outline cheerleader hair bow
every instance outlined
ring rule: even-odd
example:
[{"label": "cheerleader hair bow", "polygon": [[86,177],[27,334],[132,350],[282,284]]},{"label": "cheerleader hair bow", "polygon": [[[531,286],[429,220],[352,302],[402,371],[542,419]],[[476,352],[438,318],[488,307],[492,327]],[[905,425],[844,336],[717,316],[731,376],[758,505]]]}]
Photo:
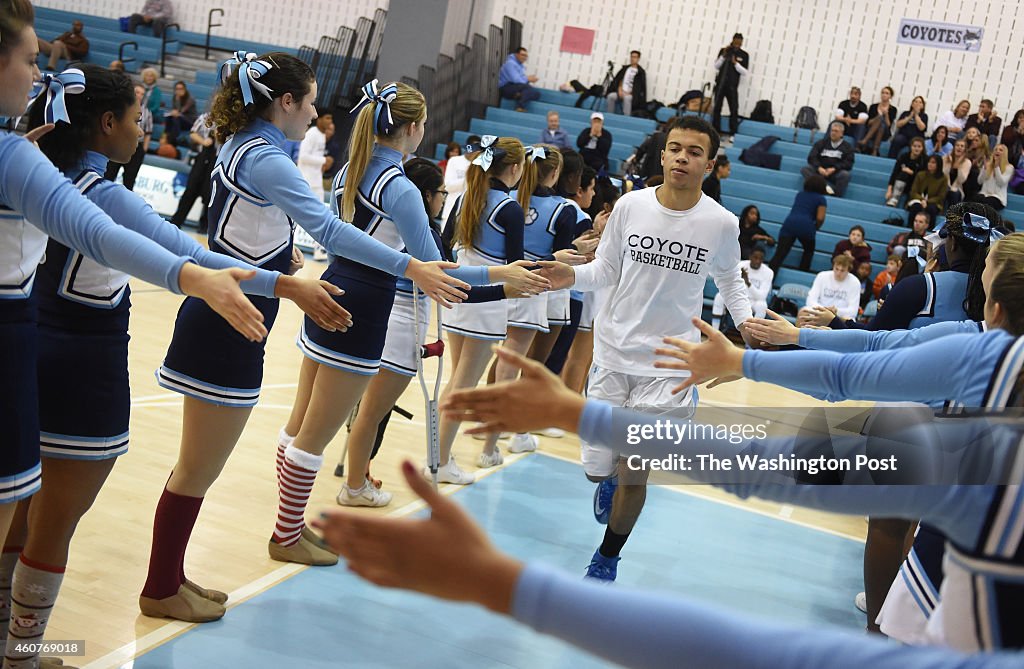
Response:
[{"label": "cheerleader hair bow", "polygon": [[86,79],[83,71],[77,68],[68,68],[58,74],[54,75],[48,73],[43,75],[41,95],[46,95],[46,100],[44,116],[46,124],[62,121],[69,124],[71,123],[66,104],[66,95],[77,95],[86,91]]},{"label": "cheerleader hair bow", "polygon": [[524,153],[531,163],[535,162],[538,160],[544,161],[547,157],[547,152],[545,148],[540,146],[527,146]]},{"label": "cheerleader hair bow", "polygon": [[398,88],[396,84],[389,84],[382,89],[378,89],[378,80],[375,79],[363,85],[362,89],[363,95],[359,102],[353,108],[349,114],[356,114],[364,107],[372,103],[376,103],[374,114],[374,124],[375,134],[387,136],[394,130],[395,126],[390,104],[396,100],[398,93]]},{"label": "cheerleader hair bow", "polygon": [[507,152],[501,148],[494,146],[499,137],[491,135],[484,135],[479,143],[471,144],[466,146],[467,152],[471,153],[476,152],[480,152],[471,163],[481,167],[484,171],[488,171],[490,167],[495,159],[500,160],[505,156]]},{"label": "cheerleader hair bow", "polygon": [[968,212],[964,213],[963,228],[964,236],[978,243],[982,244],[994,242],[1006,235],[1003,232],[996,228],[988,218],[977,214]]},{"label": "cheerleader hair bow", "polygon": [[223,62],[220,69],[220,77],[222,84],[226,82],[235,66],[237,66],[239,82],[243,97],[243,102],[246,107],[255,103],[254,91],[258,93],[269,100],[273,98],[273,90],[258,80],[267,74],[274,66],[271,62],[258,59],[257,54],[240,50],[235,52],[233,57]]}]

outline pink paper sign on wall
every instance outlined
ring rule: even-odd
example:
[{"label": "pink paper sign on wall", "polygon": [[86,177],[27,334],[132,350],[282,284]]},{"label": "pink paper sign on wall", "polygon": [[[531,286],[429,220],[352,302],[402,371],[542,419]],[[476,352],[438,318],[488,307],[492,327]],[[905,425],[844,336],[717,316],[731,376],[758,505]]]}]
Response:
[{"label": "pink paper sign on wall", "polygon": [[595,31],[589,29],[566,26],[564,26],[560,49],[561,52],[575,53],[585,55],[591,55],[595,36]]}]

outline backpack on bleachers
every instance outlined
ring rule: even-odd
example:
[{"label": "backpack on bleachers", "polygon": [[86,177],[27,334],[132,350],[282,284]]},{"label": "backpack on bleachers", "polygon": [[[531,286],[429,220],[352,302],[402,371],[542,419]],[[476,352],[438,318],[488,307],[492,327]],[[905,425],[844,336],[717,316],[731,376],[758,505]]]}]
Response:
[{"label": "backpack on bleachers", "polygon": [[807,129],[811,130],[811,141],[813,144],[814,132],[820,128],[818,121],[817,110],[809,106],[802,106],[799,110],[794,123],[794,142],[797,142],[797,129]]},{"label": "backpack on bleachers", "polygon": [[774,117],[772,109],[772,104],[770,100],[761,100],[756,103],[754,108],[749,117],[750,120],[772,124],[774,124]]}]

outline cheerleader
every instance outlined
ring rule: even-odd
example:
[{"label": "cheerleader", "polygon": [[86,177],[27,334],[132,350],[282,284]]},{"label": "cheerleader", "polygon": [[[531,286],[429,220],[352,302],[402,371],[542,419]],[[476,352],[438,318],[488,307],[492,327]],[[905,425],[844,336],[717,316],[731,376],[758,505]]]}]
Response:
[{"label": "cheerleader", "polygon": [[[429,303],[422,294],[418,305],[420,341],[414,341],[415,326],[412,284],[406,280],[399,280],[389,320],[379,373],[372,377],[361,399],[347,439],[348,467],[348,480],[337,497],[338,504],[346,506],[384,506],[392,499],[391,493],[379,490],[380,483],[369,475],[369,461],[374,457],[382,441],[393,407],[416,374],[418,353],[426,335],[430,319]],[[419,190],[438,248],[443,250],[439,229],[434,224],[448,196],[441,170],[431,161],[415,157],[403,165],[406,176]],[[507,298],[525,297],[528,293],[517,291],[512,284],[472,287],[465,303],[492,301]],[[526,261],[517,261],[522,265],[533,264]]]},{"label": "cheerleader", "polygon": [[[128,275],[101,266],[51,239],[37,274],[34,292],[39,302],[39,400],[43,478],[41,490],[31,499],[31,522],[21,558],[29,566],[18,572],[13,584],[14,591],[46,589],[49,604],[55,602],[75,527],[94,500],[119,455],[127,452],[130,400],[127,363],[129,298]],[[47,114],[58,116],[56,128],[38,140],[43,153],[90,199],[119,223],[150,238],[173,253],[192,258],[209,268],[252,267],[243,262],[209,251],[168,223],[132,192],[102,178],[109,160],[126,163],[138,141],[140,106],[128,77],[88,63],[48,78],[46,94],[38,97],[29,113],[29,128],[41,127]],[[267,297],[288,296],[337,327],[344,327],[349,319],[325,289],[314,282],[257,269],[255,278],[241,283],[243,290]],[[34,606],[30,617],[16,605],[12,637],[33,639],[43,635],[49,615]],[[13,527],[7,542],[21,545],[25,536],[16,536]],[[11,653],[20,662],[30,662],[32,653]],[[22,629],[18,621],[32,620],[32,630]]]},{"label": "cheerleader", "polygon": [[[0,414],[8,431],[0,461],[0,538],[5,538],[18,500],[29,497],[40,488],[39,430],[35,301],[30,299],[36,268],[45,250],[47,234],[94,260],[170,290],[206,299],[236,327],[245,339],[260,340],[266,333],[261,316],[239,289],[238,281],[251,278],[253,274],[239,269],[216,271],[204,269],[174,254],[142,236],[114,224],[107,215],[83,197],[35,147],[23,139],[4,131],[0,138],[0,215],[5,220],[0,269],[0,369],[6,382],[0,394]],[[33,29],[34,9],[27,0],[8,0],[0,17],[0,75],[6,84],[0,90],[0,113],[10,118],[22,114],[34,80],[38,79],[36,35]],[[6,633],[8,575],[19,567],[17,550],[10,551],[0,561],[0,607]],[[29,140],[41,137],[50,126],[44,126],[28,136]]]},{"label": "cheerleader", "polygon": [[[292,227],[296,222],[332,253],[354,257],[384,272],[411,277],[431,296],[444,301],[462,299],[461,281],[442,272],[451,263],[423,263],[379,242],[333,215],[311,192],[301,173],[282,148],[287,138],[301,139],[316,114],[313,104],[317,89],[313,71],[302,61],[285,53],[270,53],[260,57],[240,52],[222,67],[223,82],[214,99],[211,114],[217,140],[223,143],[212,177],[210,250],[241,259],[269,270],[286,270],[292,258]],[[202,623],[223,616],[223,604],[197,595],[187,586],[183,568],[185,550],[205,494],[218,476],[234,447],[260,394],[264,345],[242,341],[227,329],[223,320],[196,300],[186,300],[180,308],[168,352],[157,376],[161,386],[185,395],[181,448],[177,462],[157,506],[148,576],[139,601],[143,614]],[[271,541],[271,552],[279,558],[321,564],[335,563],[337,557],[316,544],[315,535],[307,530],[301,541],[284,547]],[[279,307],[275,298],[254,298],[270,328]]]},{"label": "cheerleader", "polygon": [[[557,259],[575,263],[576,254],[571,251],[576,219],[573,208],[553,188],[558,184],[563,162],[561,154],[555,147],[542,144],[525,148],[526,160],[523,175],[517,189],[512,194],[524,211],[524,257],[533,261]],[[531,351],[537,333],[551,334],[552,329],[560,330],[569,321],[563,317],[561,301],[567,302],[567,291],[556,291],[513,301],[509,304],[507,336],[501,346],[540,360],[545,360],[555,339],[549,339],[542,350]],[[479,468],[498,467],[503,461],[503,456],[497,445],[498,434],[488,435],[477,461]],[[510,453],[535,451],[538,445],[537,437],[529,434],[515,434],[508,447]],[[501,382],[514,377],[514,371],[498,361],[495,366],[495,382]],[[553,298],[559,305],[552,311],[547,303]],[[549,324],[549,318],[554,312],[556,318]]]},{"label": "cheerleader", "polygon": [[[480,144],[468,146],[467,156],[471,161],[467,174],[464,194],[458,200],[444,229],[444,244],[456,248],[458,261],[467,265],[498,266],[522,259],[525,222],[522,206],[510,195],[511,188],[522,178],[526,150],[517,138],[484,136]],[[458,388],[475,386],[487,368],[493,344],[504,340],[507,334],[508,306],[506,302],[492,302],[484,304],[458,305],[443,327],[449,333],[449,347],[452,354],[452,372],[442,396]],[[438,481],[462,485],[473,484],[475,477],[458,466],[451,450],[460,423],[441,418],[439,429],[441,465],[438,470]]]}]

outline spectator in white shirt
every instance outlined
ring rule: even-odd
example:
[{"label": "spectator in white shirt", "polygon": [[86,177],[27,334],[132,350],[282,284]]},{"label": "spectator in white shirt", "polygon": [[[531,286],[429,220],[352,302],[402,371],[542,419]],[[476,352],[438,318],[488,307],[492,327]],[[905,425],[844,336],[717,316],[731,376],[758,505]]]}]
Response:
[{"label": "spectator in white shirt", "polygon": [[315,124],[308,129],[300,145],[297,164],[302,174],[309,184],[315,195],[322,201],[324,197],[323,174],[333,164],[333,158],[327,155],[326,148],[328,137],[327,133],[333,124],[333,116],[329,113],[322,113],[316,120]]},{"label": "spectator in white shirt", "polygon": [[[445,186],[448,192],[448,196],[444,204],[441,219],[443,227],[446,223],[450,213],[460,198],[465,189],[465,181],[470,162],[465,155],[450,156],[445,169],[444,176]],[[471,135],[466,139],[467,145],[478,145],[482,138],[476,135]]]},{"label": "spectator in white shirt", "polygon": [[819,306],[834,309],[839,317],[843,319],[855,319],[858,313],[861,291],[861,284],[857,277],[851,274],[853,262],[849,256],[840,255],[833,258],[832,270],[820,272],[816,277],[807,297],[806,308],[810,308]]},{"label": "spectator in white shirt", "polygon": [[[764,251],[760,248],[754,248],[750,253],[748,260],[741,260],[740,265],[741,275],[747,285],[751,309],[755,318],[764,318],[767,311],[767,299],[772,287],[774,273],[770,267],[764,263]],[[720,292],[715,296],[712,308],[712,327],[719,330],[721,326],[721,320],[725,312],[725,302]]]},{"label": "spectator in white shirt", "polygon": [[979,183],[981,187],[979,194],[967,199],[991,206],[998,211],[1006,207],[1007,199],[1007,186],[1014,173],[1014,168],[1008,161],[1008,148],[1004,145],[999,143],[994,150],[990,158],[980,166]]},{"label": "spectator in white shirt", "polygon": [[959,101],[954,110],[948,110],[942,113],[938,118],[936,122],[936,128],[942,126],[947,128],[949,140],[954,140],[958,138],[963,134],[967,121],[970,110],[970,103],[967,99]]}]

